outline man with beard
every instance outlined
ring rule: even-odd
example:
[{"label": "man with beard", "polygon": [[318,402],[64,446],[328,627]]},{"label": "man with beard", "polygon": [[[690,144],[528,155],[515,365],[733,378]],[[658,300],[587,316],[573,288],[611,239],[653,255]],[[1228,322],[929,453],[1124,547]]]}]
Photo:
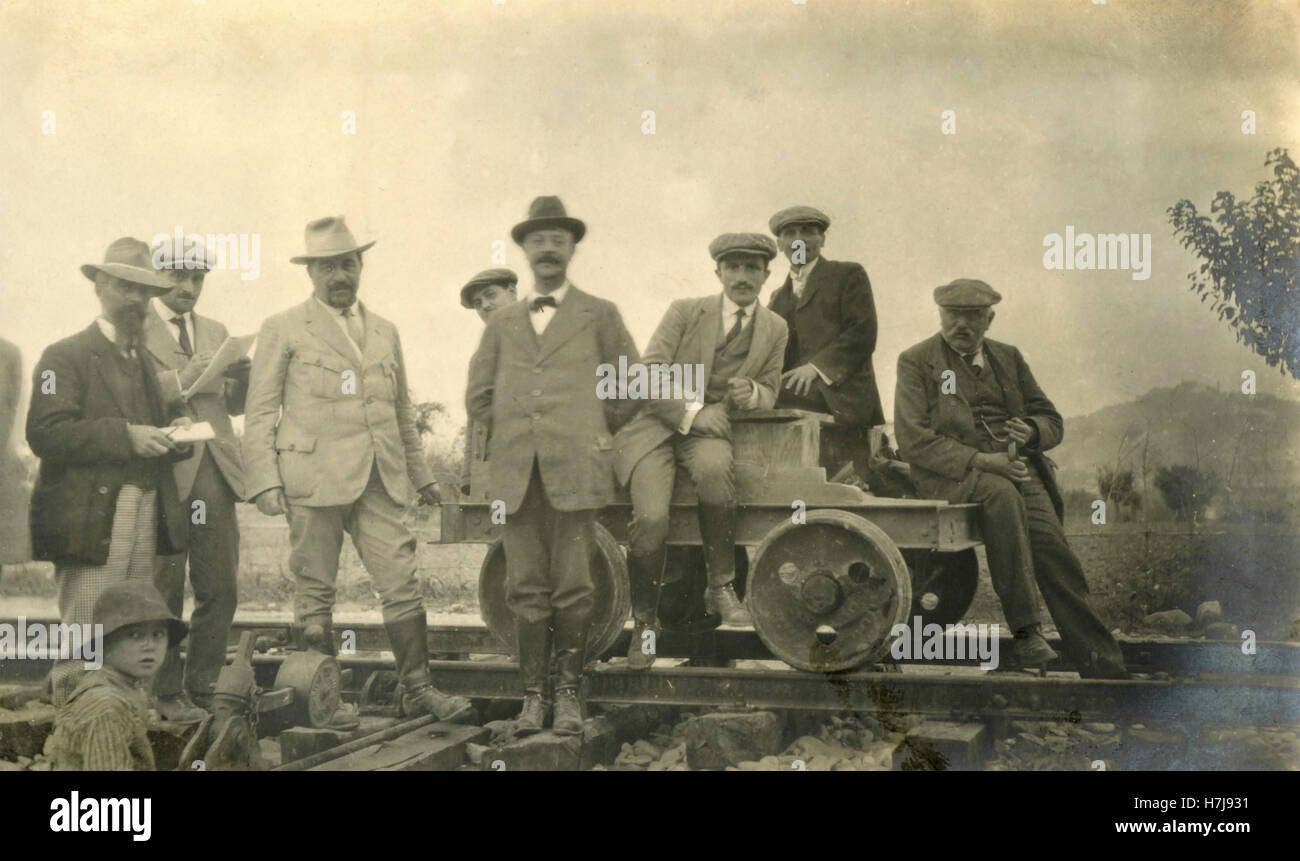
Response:
[{"label": "man with beard", "polygon": [[866,481],[870,473],[871,429],[885,423],[872,363],[877,334],[877,319],[869,278],[862,264],[828,260],[821,255],[830,221],[829,216],[812,206],[793,206],[771,216],[769,226],[781,250],[790,262],[790,274],[772,296],[768,307],[787,321],[790,330],[778,407],[797,408],[832,414],[838,424],[850,428],[845,444],[859,480]]},{"label": "man with beard", "polygon": [[707,566],[706,610],[729,626],[749,626],[753,621],[735,594],[735,494],[730,417],[743,411],[774,406],[788,334],[784,320],[757,302],[777,249],[771,239],[756,233],[732,233],[719,235],[709,246],[722,293],[672,302],[642,357],[644,366],[698,367],[704,382],[702,400],[664,398],[646,401],[639,415],[619,431],[615,439],[617,477],[630,488],[634,514],[630,532],[628,566],[636,629],[628,650],[629,666],[640,669],[651,667],[655,658],[647,630],[659,637],[657,614],[666,556],[669,509],[679,464],[690,474],[698,499],[698,520]]},{"label": "man with beard", "polygon": [[1001,296],[982,280],[960,279],[934,289],[934,299],[940,307],[941,331],[900,354],[894,413],[900,453],[911,466],[911,477],[922,497],[982,505],[982,532],[992,582],[1014,635],[1021,667],[1041,667],[1058,657],[1042,636],[1035,582],[1061,635],[1063,647],[1082,676],[1124,678],[1127,674],[1120,648],[1088,603],[1088,587],[1080,562],[1068,545],[1062,527],[1064,508],[1046,452],[1063,439],[1063,419],[1036,382],[1018,348],[985,338]]},{"label": "man with beard", "polygon": [[[410,717],[434,713],[442,721],[461,722],[475,718],[467,698],[447,695],[435,688],[428,669],[427,617],[416,575],[416,539],[403,518],[415,488],[420,502],[433,505],[439,500],[416,427],[397,327],[356,300],[363,267],[362,254],[375,243],[358,244],[340,215],[307,223],[305,252],[290,261],[305,264],[314,292],[304,303],[267,319],[259,332],[246,405],[246,427],[243,446],[247,493],[265,516],[286,515],[290,528],[290,565],[295,585],[295,616],[304,642],[332,654],[337,650],[331,625],[340,550],[347,532],[380,597],[384,621],[402,685],[401,706]],[[355,724],[355,716],[339,710],[336,726]]]},{"label": "man with beard", "polygon": [[635,363],[637,351],[614,304],[579,290],[567,279],[567,266],[586,229],[583,221],[568,217],[558,197],[539,197],[530,205],[529,217],[512,229],[512,238],[525,250],[535,282],[523,300],[496,313],[489,322],[469,370],[467,409],[470,417],[489,426],[494,451],[488,462],[490,498],[504,502],[506,517],[503,534],[507,571],[506,600],[517,621],[520,671],[525,697],[516,732],[523,735],[541,731],[547,714],[544,698],[554,642],[556,676],[553,730],[559,734],[578,734],[583,726],[577,693],[585,662],[586,641],[594,607],[594,586],[589,566],[597,510],[615,499],[612,435],[638,405],[637,401],[598,398],[595,385],[601,364]]},{"label": "man with beard", "polygon": [[203,247],[183,249],[166,240],[153,250],[153,259],[173,287],[168,293],[153,299],[144,326],[144,345],[161,369],[157,378],[165,402],[198,422],[209,422],[216,435],[211,441],[195,443],[193,456],[173,467],[184,510],[189,514],[187,552],[157,558],[155,584],[174,615],[182,614],[187,566],[195,598],[185,662],[181,662],[178,644],[172,644],[153,683],[161,714],[170,720],[200,720],[211,706],[212,689],[225,662],[226,645],[237,604],[236,580],[240,539],[234,504],[243,496],[243,472],[238,438],[234,436],[230,416],[242,414],[248,381],[249,359],[243,358],[201,390],[184,396],[202,374],[229,333],[223,324],[194,312],[210,265]]},{"label": "man with beard", "polygon": [[[152,585],[156,553],[177,553],[185,548],[185,519],[169,461],[189,456],[189,447],[178,447],[164,428],[168,418],[157,380],[158,368],[151,362],[142,342],[143,321],[150,297],[167,292],[170,286],[153,267],[147,244],[137,239],[121,238],[108,247],[104,263],[82,265],[81,272],[94,283],[102,312],[90,327],[47,348],[35,367],[26,431],[29,444],[42,461],[30,508],[34,558],[55,562],[61,622],[68,625],[90,625],[97,597],[111,584],[139,580]],[[60,660],[51,670],[49,684],[55,705],[63,704],[85,672],[83,660]],[[187,427],[191,419],[178,416],[171,424]]]},{"label": "man with beard", "polygon": [[[517,274],[509,268],[493,268],[476,273],[460,290],[461,307],[474,309],[484,324],[499,310],[517,301]],[[488,436],[486,425],[471,419],[467,423],[464,467],[461,478],[461,494],[469,494],[471,487],[471,468],[473,463],[485,461],[487,456]]]}]

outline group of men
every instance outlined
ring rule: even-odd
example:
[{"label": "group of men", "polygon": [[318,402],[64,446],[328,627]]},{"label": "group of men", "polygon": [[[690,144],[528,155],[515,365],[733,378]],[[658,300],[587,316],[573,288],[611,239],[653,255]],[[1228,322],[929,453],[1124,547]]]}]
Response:
[{"label": "group of men", "polygon": [[[42,464],[31,506],[34,556],[55,561],[63,622],[87,624],[96,597],[108,584],[149,578],[179,615],[187,570],[196,595],[186,665],[182,669],[174,644],[154,685],[162,714],[177,721],[202,717],[223,659],[236,599],[239,538],[234,502],[244,500],[289,522],[295,622],[303,644],[333,652],[332,611],[343,535],[349,534],[380,598],[399,674],[403,710],[453,721],[474,719],[469,700],[439,692],[429,674],[425,611],[416,579],[415,539],[402,516],[413,501],[434,505],[441,498],[421,450],[398,329],[358,300],[365,251],[340,216],[310,221],[299,257],[313,288],[306,301],[263,322],[254,357],[203,376],[227,334],[222,324],[194,313],[209,268],[125,238],[110,245],[104,262],[81,267],[94,286],[102,311],[87,330],[48,347],[36,368],[26,436]],[[851,431],[853,472],[865,479],[883,415],[873,364],[878,318],[865,268],[822,256],[831,218],[809,205],[786,208],[769,219],[770,233],[722,233],[707,246],[721,290],[673,302],[641,355],[613,303],[579,289],[568,278],[568,266],[587,229],[556,197],[538,197],[511,233],[531,268],[532,284],[519,295],[519,277],[509,269],[485,270],[463,285],[459,300],[487,323],[467,377],[468,453],[487,463],[488,497],[503,502],[508,604],[516,618],[523,700],[517,733],[539,732],[550,721],[557,734],[581,731],[580,685],[595,602],[590,564],[597,512],[625,485],[633,502],[628,562],[636,628],[627,659],[641,669],[655,661],[643,634],[657,631],[670,501],[679,467],[693,480],[707,569],[705,607],[725,625],[747,625],[750,617],[733,589],[736,499],[730,422],[744,411],[787,406],[827,413]],[[922,497],[981,503],[990,572],[1025,665],[1042,665],[1056,656],[1041,634],[1036,583],[1072,657],[1085,676],[1124,676],[1119,649],[1087,603],[1087,581],[1061,530],[1060,497],[1043,453],[1060,442],[1063,422],[1014,347],[984,338],[1000,296],[982,281],[961,279],[936,289],[941,331],[900,355],[895,420],[900,452]],[[598,367],[702,366],[703,392],[645,400],[598,398]],[[56,703],[76,696],[77,663],[67,661],[50,674]],[[789,274],[764,308],[758,299],[778,252],[789,260]],[[216,436],[188,447],[173,440],[174,427],[209,422]],[[242,446],[232,433],[230,415],[246,414]],[[340,711],[335,725],[355,725],[355,714]]]}]

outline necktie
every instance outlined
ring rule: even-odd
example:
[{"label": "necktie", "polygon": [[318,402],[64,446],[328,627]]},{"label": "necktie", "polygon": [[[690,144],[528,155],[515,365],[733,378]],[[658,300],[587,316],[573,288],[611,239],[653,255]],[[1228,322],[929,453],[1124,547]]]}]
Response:
[{"label": "necktie", "polygon": [[193,348],[188,334],[185,320],[183,316],[178,315],[170,319],[172,323],[178,326],[179,330],[179,345],[188,358],[193,355]]},{"label": "necktie", "polygon": [[736,322],[726,334],[724,344],[728,344],[738,337],[741,332],[745,316],[745,309],[738,309],[736,313]]},{"label": "necktie", "polygon": [[534,298],[530,304],[530,311],[535,312],[539,311],[543,307],[558,308],[555,298],[551,296],[540,296]]},{"label": "necktie", "polygon": [[351,307],[342,310],[342,315],[345,321],[349,335],[359,350],[364,351],[365,340],[364,331],[358,316]]}]

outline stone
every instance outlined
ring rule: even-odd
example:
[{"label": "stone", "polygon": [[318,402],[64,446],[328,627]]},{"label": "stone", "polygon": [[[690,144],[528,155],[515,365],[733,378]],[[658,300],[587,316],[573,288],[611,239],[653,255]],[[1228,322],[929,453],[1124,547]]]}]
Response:
[{"label": "stone", "polygon": [[653,760],[658,760],[663,754],[663,749],[645,740],[638,740],[632,746],[633,753],[650,757]]},{"label": "stone", "polygon": [[1125,733],[1119,749],[1123,768],[1127,770],[1150,770],[1159,771],[1188,770],[1190,766],[1185,757],[1187,740],[1183,734],[1176,731],[1133,724]]},{"label": "stone", "polygon": [[934,770],[977,770],[982,767],[986,754],[989,736],[983,723],[960,723],[936,721],[928,721],[908,732],[907,742],[911,758],[938,765]]},{"label": "stone", "polygon": [[1202,602],[1197,608],[1196,613],[1195,624],[1199,627],[1203,628],[1210,623],[1217,622],[1222,620],[1223,612],[1219,600]]},{"label": "stone", "polygon": [[475,743],[469,743],[466,747],[466,753],[468,761],[475,765],[481,765],[481,761],[485,752],[489,750],[489,746]]},{"label": "stone", "polygon": [[1204,633],[1207,639],[1222,640],[1237,640],[1239,637],[1239,632],[1237,626],[1230,623],[1220,622],[1214,622],[1206,625]]},{"label": "stone", "polygon": [[263,759],[269,768],[273,768],[282,764],[282,752],[280,744],[277,739],[269,738],[263,738],[258,740],[259,749]]},{"label": "stone", "polygon": [[499,770],[518,771],[574,771],[598,765],[622,764],[649,765],[653,758],[632,754],[632,746],[624,745],[626,752],[618,753],[611,723],[603,715],[585,720],[583,736],[560,736],[548,730],[502,743],[491,743],[480,753],[479,766],[484,771]]},{"label": "stone", "polygon": [[1144,624],[1155,629],[1171,632],[1185,632],[1193,628],[1193,619],[1186,613],[1179,609],[1173,609],[1150,614],[1144,618]]},{"label": "stone", "polygon": [[0,759],[0,772],[11,771],[22,771],[26,770],[24,766],[16,762],[14,762],[4,759]]},{"label": "stone", "polygon": [[21,756],[31,756],[41,752],[45,744],[46,739],[52,731],[56,710],[53,706],[39,703],[30,703],[17,710],[0,709],[0,758],[16,759]]},{"label": "stone", "polygon": [[741,762],[757,760],[764,756],[779,753],[781,748],[781,721],[773,712],[720,712],[701,715],[686,727],[687,759],[691,768],[721,768]]}]

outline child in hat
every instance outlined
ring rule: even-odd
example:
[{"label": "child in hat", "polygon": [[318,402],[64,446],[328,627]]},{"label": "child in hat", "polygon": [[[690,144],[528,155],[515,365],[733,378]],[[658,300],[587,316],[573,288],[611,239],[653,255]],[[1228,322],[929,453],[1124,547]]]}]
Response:
[{"label": "child in hat", "polygon": [[93,617],[101,638],[102,667],[86,674],[57,714],[54,731],[45,747],[55,770],[106,771],[155,770],[155,761],[147,735],[150,685],[164,658],[168,646],[186,637],[188,626],[169,611],[160,593],[149,582],[131,581],[108,586],[96,602]]}]

